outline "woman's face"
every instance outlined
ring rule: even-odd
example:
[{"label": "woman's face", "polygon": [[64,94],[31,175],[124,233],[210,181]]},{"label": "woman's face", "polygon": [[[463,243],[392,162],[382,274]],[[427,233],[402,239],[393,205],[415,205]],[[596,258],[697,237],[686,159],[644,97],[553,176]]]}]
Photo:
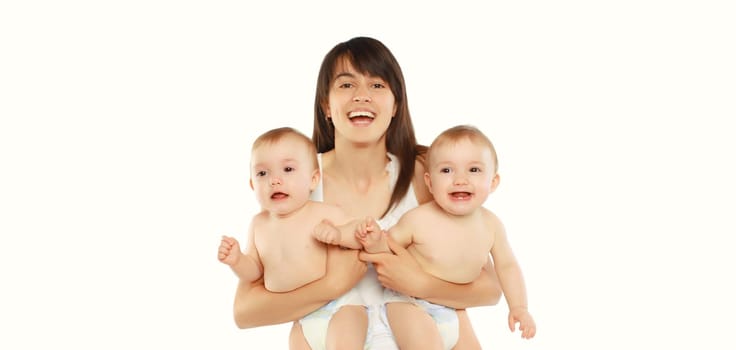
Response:
[{"label": "woman's face", "polygon": [[365,75],[356,71],[348,60],[344,60],[337,65],[335,77],[330,87],[327,108],[327,116],[331,118],[335,129],[335,139],[343,138],[354,143],[365,144],[374,143],[384,140],[384,136],[396,111],[395,98],[387,82],[378,77]]}]

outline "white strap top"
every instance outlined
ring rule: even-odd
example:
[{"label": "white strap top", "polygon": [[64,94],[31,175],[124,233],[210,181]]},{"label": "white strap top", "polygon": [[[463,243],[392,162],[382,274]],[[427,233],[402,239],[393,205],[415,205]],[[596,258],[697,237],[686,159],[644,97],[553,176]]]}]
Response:
[{"label": "white strap top", "polygon": [[[413,184],[410,183],[407,193],[399,202],[396,206],[389,211],[383,218],[377,220],[382,229],[387,229],[396,224],[401,216],[409,210],[418,206],[418,202],[413,188]],[[399,164],[397,158],[392,153],[387,153],[389,160],[386,166],[386,169],[390,178],[390,189],[392,192],[398,178],[399,170]],[[323,183],[323,177],[320,177],[320,181],[315,189],[310,195],[310,199],[316,201],[324,202]],[[322,172],[322,156],[321,152],[318,156],[318,160],[320,172]]]}]

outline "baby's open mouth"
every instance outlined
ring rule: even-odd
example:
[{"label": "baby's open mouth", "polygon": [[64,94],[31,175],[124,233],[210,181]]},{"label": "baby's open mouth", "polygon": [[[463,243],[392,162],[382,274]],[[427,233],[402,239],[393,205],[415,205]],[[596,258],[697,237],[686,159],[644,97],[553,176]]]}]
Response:
[{"label": "baby's open mouth", "polygon": [[472,193],[468,192],[453,192],[449,194],[452,198],[460,200],[469,199],[472,195]]},{"label": "baby's open mouth", "polygon": [[288,197],[289,195],[285,193],[281,192],[276,192],[271,195],[271,199],[283,199]]}]

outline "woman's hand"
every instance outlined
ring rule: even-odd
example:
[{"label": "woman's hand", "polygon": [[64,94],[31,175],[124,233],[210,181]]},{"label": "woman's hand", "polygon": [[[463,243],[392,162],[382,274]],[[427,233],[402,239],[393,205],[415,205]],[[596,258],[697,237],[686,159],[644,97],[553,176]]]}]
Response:
[{"label": "woman's hand", "polygon": [[494,305],[498,302],[502,294],[500,284],[490,258],[486,263],[480,275],[475,281],[465,284],[457,284],[442,280],[424,271],[413,257],[402,247],[388,236],[389,249],[394,253],[382,253],[372,254],[361,252],[359,256],[361,260],[374,263],[381,284],[400,293],[457,309],[477,306]]},{"label": "woman's hand", "polygon": [[386,236],[389,248],[391,252],[373,254],[365,252],[361,252],[359,256],[360,260],[373,263],[375,267],[380,283],[385,287],[416,298],[426,298],[422,293],[428,289],[425,286],[429,284],[432,276],[425,272],[408,251],[393,240],[390,236]]}]

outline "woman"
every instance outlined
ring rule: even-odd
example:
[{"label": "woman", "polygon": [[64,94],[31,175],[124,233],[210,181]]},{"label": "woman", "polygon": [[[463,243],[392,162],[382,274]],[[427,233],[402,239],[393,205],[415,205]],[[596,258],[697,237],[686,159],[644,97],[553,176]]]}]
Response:
[{"label": "woman", "polygon": [[[426,148],[417,144],[408,108],[403,74],[394,56],[381,42],[371,38],[359,37],[337,45],[325,57],[319,72],[316,95],[313,139],[321,156],[322,182],[314,194],[314,199],[340,206],[350,215],[377,217],[382,228],[389,228],[405,211],[432,199],[423,181],[424,168],[422,157]],[[497,303],[501,295],[501,289],[490,262],[476,281],[463,285],[449,283],[425,273],[405,250],[395,247],[395,254],[361,255],[363,259],[373,262],[376,268],[367,268],[357,258],[355,251],[344,251],[331,247],[328,251],[327,275],[320,280],[288,293],[271,293],[265,290],[262,281],[240,284],[236,294],[234,310],[236,323],[244,328],[287,322],[301,318],[348,291],[359,281],[357,287],[368,304],[369,328],[365,346],[370,349],[395,349],[388,325],[380,318],[381,284],[398,292],[459,309]],[[455,349],[481,348],[464,310],[457,310],[459,334]],[[308,336],[320,329],[326,332],[326,323],[315,326],[313,317],[295,323],[290,338],[290,348],[309,349],[301,328],[308,328]]]}]

